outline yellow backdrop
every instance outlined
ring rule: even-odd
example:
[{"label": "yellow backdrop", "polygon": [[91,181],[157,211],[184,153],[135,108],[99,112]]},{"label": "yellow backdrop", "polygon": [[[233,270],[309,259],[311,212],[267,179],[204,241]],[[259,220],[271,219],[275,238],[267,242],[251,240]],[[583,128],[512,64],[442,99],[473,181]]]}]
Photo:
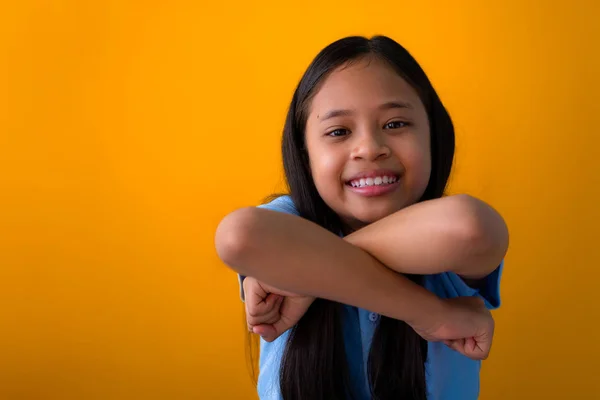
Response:
[{"label": "yellow backdrop", "polygon": [[503,213],[511,228],[511,242],[502,289],[504,305],[496,314],[497,334],[491,358],[483,364],[482,400],[600,398],[597,362],[600,352],[596,329],[600,256],[598,194],[600,104],[598,7],[591,1],[570,1],[560,6],[548,1],[326,1],[233,3],[194,1],[29,1],[3,1],[0,17],[0,399],[255,399],[244,358],[244,324],[235,275],[218,261],[213,246],[213,232],[220,218],[236,207],[255,204],[264,196],[282,188],[279,141],[285,111],[295,84],[312,57],[327,43],[347,34],[388,34],[404,44],[423,64],[456,122],[458,146],[452,191],[465,191],[489,201]]}]

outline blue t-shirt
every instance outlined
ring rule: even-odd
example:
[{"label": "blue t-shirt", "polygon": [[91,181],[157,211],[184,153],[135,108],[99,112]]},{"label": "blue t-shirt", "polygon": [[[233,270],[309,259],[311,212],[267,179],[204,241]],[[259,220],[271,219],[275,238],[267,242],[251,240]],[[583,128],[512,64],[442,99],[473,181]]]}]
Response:
[{"label": "blue t-shirt", "polygon": [[[479,377],[481,362],[464,356],[441,343],[428,342],[428,357],[426,361],[426,381],[429,400],[468,400],[477,399],[479,395]],[[380,316],[367,310],[351,306],[345,306],[343,320],[345,344],[351,379],[357,386],[356,399],[371,400],[367,372],[367,364],[371,341]],[[496,270],[487,277],[483,285],[478,289],[471,288],[456,273],[448,272],[424,276],[424,287],[442,298],[451,298],[463,296],[481,296],[489,309],[497,309],[500,305],[499,285],[503,266],[503,261]],[[288,330],[274,341],[270,343],[261,339],[259,364],[258,395],[261,400],[282,400],[279,385],[279,375],[281,360],[289,334]],[[289,196],[283,196],[258,207],[291,214],[298,215],[298,212]]]}]

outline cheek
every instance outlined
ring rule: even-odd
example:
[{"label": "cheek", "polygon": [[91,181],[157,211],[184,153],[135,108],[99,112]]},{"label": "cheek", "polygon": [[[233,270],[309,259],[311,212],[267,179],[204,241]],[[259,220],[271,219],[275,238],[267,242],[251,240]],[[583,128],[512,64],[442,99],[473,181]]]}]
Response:
[{"label": "cheek", "polygon": [[415,183],[420,193],[419,197],[421,196],[425,189],[429,181],[431,173],[431,160],[429,152],[420,155],[416,165]]},{"label": "cheek", "polygon": [[400,158],[406,169],[407,176],[406,177],[409,182],[410,190],[420,197],[428,184],[431,172],[431,159],[428,141],[425,140],[421,141],[416,141],[402,148]]},{"label": "cheek", "polygon": [[336,153],[325,149],[314,150],[311,152],[309,148],[310,160],[310,166],[313,179],[318,192],[323,200],[331,207],[335,209],[335,206],[340,200],[343,195],[343,184],[341,177],[344,165],[343,157]]},{"label": "cheek", "polygon": [[331,151],[326,151],[326,149],[317,149],[310,152],[310,164],[315,183],[319,188],[319,185],[324,185],[331,186],[336,183],[340,183],[340,178],[343,168],[343,161],[339,155]]}]

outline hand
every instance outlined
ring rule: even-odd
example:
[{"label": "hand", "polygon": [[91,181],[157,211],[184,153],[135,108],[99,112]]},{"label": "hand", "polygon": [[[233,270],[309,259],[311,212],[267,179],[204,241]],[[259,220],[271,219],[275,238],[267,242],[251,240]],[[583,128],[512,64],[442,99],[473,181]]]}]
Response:
[{"label": "hand", "polygon": [[254,333],[260,335],[266,342],[271,342],[296,324],[306,312],[315,299],[309,296],[299,295],[274,288],[256,280],[250,277],[246,277],[243,282],[245,297],[246,316],[249,330]]},{"label": "hand", "polygon": [[495,325],[491,314],[482,299],[477,297],[460,297],[441,300],[444,304],[443,309],[440,315],[432,316],[431,321],[421,321],[411,325],[420,336],[429,341],[440,341],[456,351],[472,359],[483,360],[488,357],[491,347]]}]

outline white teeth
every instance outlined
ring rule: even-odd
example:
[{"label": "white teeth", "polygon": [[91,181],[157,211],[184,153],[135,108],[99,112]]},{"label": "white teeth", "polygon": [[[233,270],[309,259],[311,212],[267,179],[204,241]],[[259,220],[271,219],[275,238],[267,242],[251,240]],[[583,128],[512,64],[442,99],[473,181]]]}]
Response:
[{"label": "white teeth", "polygon": [[361,187],[386,184],[391,184],[397,181],[397,178],[394,176],[379,176],[374,178],[362,178],[358,180],[354,180],[350,182],[351,186],[356,187]]}]

